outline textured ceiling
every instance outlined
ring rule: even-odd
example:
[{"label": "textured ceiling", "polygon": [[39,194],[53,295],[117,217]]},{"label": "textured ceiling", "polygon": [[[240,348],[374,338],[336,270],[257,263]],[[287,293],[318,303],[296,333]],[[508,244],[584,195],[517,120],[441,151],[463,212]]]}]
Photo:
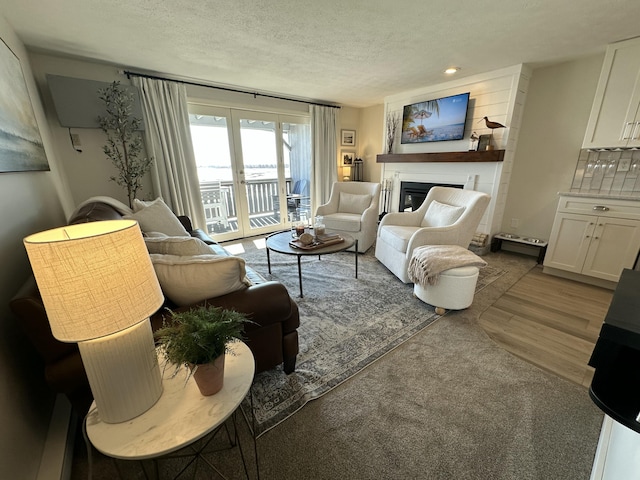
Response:
[{"label": "textured ceiling", "polygon": [[450,80],[442,71],[452,65],[463,68],[457,76],[467,76],[521,63],[536,67],[603,51],[608,43],[640,35],[640,0],[452,0],[446,1],[424,0],[274,0],[261,2],[244,0],[3,0],[0,11],[25,44],[33,50],[101,61],[128,68],[221,85],[232,85],[260,92],[359,107],[382,103],[385,96]]}]

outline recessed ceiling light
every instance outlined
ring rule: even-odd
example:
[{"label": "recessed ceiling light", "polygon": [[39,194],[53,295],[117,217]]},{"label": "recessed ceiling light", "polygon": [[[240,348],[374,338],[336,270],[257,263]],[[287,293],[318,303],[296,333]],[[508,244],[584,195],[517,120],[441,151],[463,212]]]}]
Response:
[{"label": "recessed ceiling light", "polygon": [[460,68],[458,67],[450,67],[445,70],[444,73],[449,74],[453,74],[460,70]]}]

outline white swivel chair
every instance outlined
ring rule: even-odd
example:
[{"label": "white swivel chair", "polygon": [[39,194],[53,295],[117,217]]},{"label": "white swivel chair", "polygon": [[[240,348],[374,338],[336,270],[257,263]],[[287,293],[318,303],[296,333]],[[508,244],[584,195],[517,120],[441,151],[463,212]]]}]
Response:
[{"label": "white swivel chair", "polygon": [[358,240],[358,252],[364,253],[373,245],[376,236],[379,208],[380,184],[367,182],[337,182],[333,184],[329,201],[317,208],[316,216],[321,215],[324,219],[324,223],[328,231],[347,234]]},{"label": "white swivel chair", "polygon": [[408,267],[415,248],[425,245],[458,245],[467,249],[490,200],[490,196],[482,192],[448,187],[433,187],[429,191],[422,205],[416,210],[412,212],[390,213],[384,216],[378,227],[375,252],[376,258],[404,283],[411,283],[408,274]]}]

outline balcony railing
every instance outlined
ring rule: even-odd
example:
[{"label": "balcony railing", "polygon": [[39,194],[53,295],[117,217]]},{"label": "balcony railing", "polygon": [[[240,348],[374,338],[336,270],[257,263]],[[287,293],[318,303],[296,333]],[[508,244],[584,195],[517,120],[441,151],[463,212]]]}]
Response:
[{"label": "balcony railing", "polygon": [[[219,182],[204,182],[200,184],[201,195],[207,222],[208,233],[222,233],[226,231],[237,229],[238,213],[237,206],[234,200],[235,196],[233,181],[223,181]],[[280,224],[278,181],[274,179],[262,179],[260,180],[248,180],[246,184],[250,223],[254,228],[268,224]],[[286,190],[288,196],[291,191],[292,179],[288,178],[286,182]]]}]

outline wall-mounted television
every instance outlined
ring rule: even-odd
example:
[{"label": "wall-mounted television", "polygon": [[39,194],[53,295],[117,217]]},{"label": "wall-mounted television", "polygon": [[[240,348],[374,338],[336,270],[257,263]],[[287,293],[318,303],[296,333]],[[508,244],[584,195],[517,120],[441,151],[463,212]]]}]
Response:
[{"label": "wall-mounted television", "polygon": [[405,106],[403,110],[403,116],[401,140],[401,144],[457,140],[463,139],[470,92],[460,94],[429,100]]}]

